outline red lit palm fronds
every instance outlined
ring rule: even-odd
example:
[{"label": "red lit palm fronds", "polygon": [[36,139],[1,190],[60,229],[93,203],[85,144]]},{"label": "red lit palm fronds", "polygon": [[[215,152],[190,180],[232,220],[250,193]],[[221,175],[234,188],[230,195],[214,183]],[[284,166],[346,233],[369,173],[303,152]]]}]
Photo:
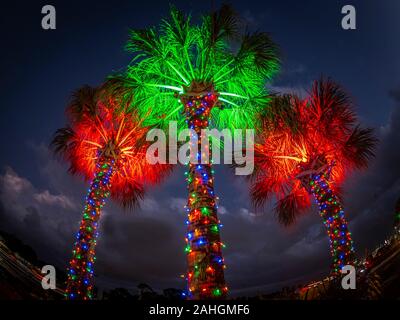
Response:
[{"label": "red lit palm fronds", "polygon": [[306,147],[298,118],[299,114],[299,110],[305,102],[294,96],[284,95],[274,97],[268,117],[263,117],[263,127],[256,142],[254,155],[255,169],[252,179],[251,196],[256,207],[261,207],[269,200],[274,197],[277,201],[276,210],[278,214],[279,221],[286,226],[295,221],[295,215],[310,205],[309,195],[305,191],[300,181],[292,177],[297,172],[298,164],[306,161],[307,152]]},{"label": "red lit palm fronds", "polygon": [[300,108],[300,117],[307,141],[308,157],[314,161],[319,157],[320,161],[330,164],[334,164],[331,169],[331,180],[338,184],[343,181],[347,173],[353,170],[366,167],[370,158],[374,155],[373,151],[377,141],[373,134],[373,130],[369,128],[364,129],[357,126],[357,118],[353,108],[353,104],[351,99],[345,92],[342,87],[330,80],[323,80],[314,82],[310,96],[305,107]]},{"label": "red lit palm fronds", "polygon": [[118,98],[103,95],[102,89],[95,89],[88,87],[84,87],[75,93],[67,111],[69,122],[68,126],[57,131],[52,143],[56,153],[61,153],[70,164],[70,172],[81,175],[87,180],[92,179],[95,173],[97,164],[102,155],[115,160],[115,172],[112,177],[111,192],[113,199],[125,206],[134,205],[143,195],[145,183],[153,184],[158,182],[171,171],[171,167],[166,165],[150,165],[146,160],[146,152],[148,145],[144,139],[148,129],[142,126],[142,122],[135,112],[126,113],[118,104]]},{"label": "red lit palm fronds", "polygon": [[294,222],[297,214],[310,206],[309,191],[305,186],[305,182],[311,175],[320,173],[329,174],[329,179],[336,193],[347,173],[354,169],[366,167],[369,159],[373,156],[373,150],[376,143],[372,129],[364,129],[359,127],[356,122],[356,116],[352,108],[351,100],[341,87],[330,80],[322,80],[314,82],[309,98],[302,100],[294,96],[287,96],[276,97],[271,107],[273,117],[263,117],[263,131],[259,136],[258,142],[255,147],[255,173],[253,177],[254,181],[251,192],[255,205],[260,206],[264,204],[266,200],[273,196],[277,197],[277,204],[276,209],[280,220],[283,224],[288,225]]},{"label": "red lit palm fronds", "polygon": [[88,300],[93,298],[94,280],[95,249],[97,243],[98,227],[103,206],[110,195],[118,202],[125,206],[131,206],[137,203],[139,199],[143,197],[145,183],[155,183],[168,172],[170,167],[165,165],[150,165],[146,159],[147,144],[145,140],[145,136],[148,129],[142,126],[142,122],[134,111],[130,113],[125,112],[125,108],[119,102],[119,95],[110,95],[106,89],[107,85],[98,89],[84,87],[76,92],[67,110],[69,121],[69,126],[63,129],[58,130],[53,141],[55,151],[61,153],[70,164],[70,172],[83,175],[87,180],[91,180],[83,211],[83,215],[73,248],[72,255],[69,265],[66,292],[66,299]]},{"label": "red lit palm fronds", "polygon": [[349,98],[340,86],[329,80],[315,81],[309,98],[303,100],[288,96],[276,99],[273,105],[275,121],[265,118],[263,131],[258,144],[255,148],[255,164],[256,168],[252,190],[252,197],[256,205],[262,205],[268,197],[275,196],[277,200],[276,209],[280,222],[286,226],[295,222],[297,216],[310,206],[310,197],[312,195],[318,207],[329,237],[332,260],[332,274],[337,275],[344,266],[354,262],[354,250],[352,238],[341,202],[339,186],[347,173],[354,169],[365,167],[372,156],[376,142],[371,129],[361,129],[356,123],[356,117]]}]

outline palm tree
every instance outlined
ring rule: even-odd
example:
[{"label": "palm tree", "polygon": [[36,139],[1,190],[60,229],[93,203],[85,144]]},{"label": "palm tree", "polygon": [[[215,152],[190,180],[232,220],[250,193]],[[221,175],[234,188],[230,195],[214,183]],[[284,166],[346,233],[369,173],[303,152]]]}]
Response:
[{"label": "palm tree", "polygon": [[256,207],[260,207],[272,196],[276,197],[277,203],[275,208],[280,222],[286,226],[293,224],[298,216],[310,206],[310,195],[312,195],[318,205],[320,214],[327,229],[333,260],[332,271],[335,275],[344,265],[352,263],[354,256],[353,243],[344,214],[339,187],[348,173],[355,169],[367,167],[368,161],[372,156],[376,141],[373,135],[373,130],[360,128],[356,123],[356,116],[352,108],[351,99],[339,85],[330,80],[315,81],[309,98],[302,100],[293,95],[278,96],[271,107],[274,118],[263,117],[263,129],[255,146],[255,168],[251,190],[251,195]]},{"label": "palm tree", "polygon": [[67,299],[78,299],[87,300],[92,298],[93,292],[93,267],[96,259],[95,250],[98,234],[98,224],[103,206],[109,196],[125,207],[132,207],[144,196],[144,183],[156,183],[169,171],[169,167],[165,165],[149,165],[145,159],[147,145],[143,143],[147,128],[143,127],[141,122],[136,114],[117,110],[120,106],[118,98],[104,95],[105,87],[95,88],[85,86],[75,92],[72,100],[67,108],[68,124],[65,128],[58,129],[51,144],[57,154],[61,154],[70,166],[69,171],[74,174],[80,174],[87,180],[91,181],[86,199],[82,218],[73,251],[73,255],[69,265],[66,294]]},{"label": "palm tree", "polygon": [[[177,121],[179,129],[188,128],[193,129],[198,136],[203,128],[254,128],[256,121],[255,114],[267,105],[268,99],[265,84],[278,70],[277,48],[267,33],[238,33],[238,18],[229,6],[223,5],[219,11],[203,16],[199,25],[192,24],[191,17],[171,7],[169,19],[163,20],[158,28],[132,31],[126,48],[135,55],[125,74],[115,76],[113,80],[119,90],[123,87],[126,99],[131,99],[140,116],[146,117],[145,124],[155,125],[165,129],[170,121]],[[187,177],[189,197],[186,209],[188,213],[188,228],[186,249],[188,265],[188,297],[194,299],[225,298],[227,291],[224,278],[224,264],[221,252],[222,244],[219,231],[220,225],[217,212],[212,165],[190,163]]]}]

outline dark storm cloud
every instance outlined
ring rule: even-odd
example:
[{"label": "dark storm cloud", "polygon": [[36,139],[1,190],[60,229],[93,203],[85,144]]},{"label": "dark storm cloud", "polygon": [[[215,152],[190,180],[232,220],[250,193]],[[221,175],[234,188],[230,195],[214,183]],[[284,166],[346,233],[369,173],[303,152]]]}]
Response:
[{"label": "dark storm cloud", "polygon": [[67,242],[70,238],[71,233],[73,229],[71,210],[75,210],[72,200],[64,195],[50,193],[48,190],[41,191],[36,188],[26,179],[18,175],[12,168],[8,167],[0,178],[1,224],[0,229],[15,234],[35,249],[41,258],[46,259],[50,259],[54,263],[63,263],[66,255]]},{"label": "dark storm cloud", "polygon": [[[183,217],[181,213],[185,200],[177,198],[168,198],[165,202],[148,197],[143,202],[140,209],[133,213],[125,211],[110,202],[103,212],[99,239],[97,273],[106,286],[118,286],[118,281],[135,287],[137,283],[147,281],[161,288],[171,286],[180,280],[180,275],[184,270],[183,240],[184,232],[184,219],[179,221],[178,217]],[[10,167],[5,168],[0,178],[0,213],[1,229],[14,233],[36,250],[41,259],[65,269],[72,247],[74,236],[78,229],[86,186],[77,177],[70,177],[66,171],[66,167],[58,163],[50,154],[45,146],[34,147],[40,172],[48,183],[48,189],[40,190],[27,179],[19,175]],[[177,226],[183,230],[177,231]]]},{"label": "dark storm cloud", "polygon": [[140,282],[146,282],[159,289],[175,286],[179,283],[180,274],[184,273],[185,263],[183,251],[183,238],[179,236],[178,230],[175,225],[176,217],[170,217],[173,222],[169,222],[156,217],[148,217],[138,213],[134,219],[125,216],[125,217],[118,219],[108,214],[103,221],[101,244],[99,247],[97,273],[127,283],[132,286]]},{"label": "dark storm cloud", "polygon": [[328,243],[326,239],[321,237],[322,230],[318,215],[311,214],[300,221],[298,226],[289,230],[280,227],[271,211],[262,216],[248,216],[247,209],[242,208],[237,212],[233,211],[232,216],[228,218],[224,215],[221,219],[225,222],[223,238],[227,245],[224,254],[228,267],[226,275],[233,293],[254,293],[255,287],[264,290],[279,289],[281,285],[277,283],[285,280],[293,284],[293,279],[304,278],[304,274],[311,274],[311,278],[319,273],[318,267],[326,270],[328,258],[327,249]]}]

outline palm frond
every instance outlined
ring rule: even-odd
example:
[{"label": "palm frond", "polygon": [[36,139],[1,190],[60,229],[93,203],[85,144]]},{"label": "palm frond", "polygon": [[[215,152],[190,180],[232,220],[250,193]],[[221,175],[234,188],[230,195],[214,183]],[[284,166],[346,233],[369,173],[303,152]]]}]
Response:
[{"label": "palm frond", "polygon": [[98,101],[111,108],[114,108],[116,112],[121,111],[125,111],[130,108],[133,100],[133,94],[132,85],[126,81],[123,75],[118,74],[110,76],[101,86],[98,91]]},{"label": "palm frond", "polygon": [[266,179],[256,181],[256,182],[252,184],[250,190],[250,194],[252,201],[253,204],[255,208],[262,208],[266,203],[269,198],[273,195],[274,191],[274,186],[275,182],[271,179],[266,178]]},{"label": "palm frond", "polygon": [[71,127],[67,126],[68,127],[61,128],[56,131],[52,140],[50,144],[51,149],[53,150],[55,154],[61,155],[63,156],[67,155],[68,152],[71,147],[72,142],[73,144],[74,133],[73,129]]},{"label": "palm frond", "polygon": [[262,127],[266,130],[272,129],[275,130],[279,128],[286,127],[291,129],[294,134],[300,132],[301,128],[299,119],[298,106],[301,102],[300,103],[300,98],[293,94],[285,94],[281,95],[271,95],[271,100],[268,108],[265,109],[265,112],[260,115],[261,117]]},{"label": "palm frond", "polygon": [[171,5],[170,8],[170,19],[166,20],[163,20],[163,26],[165,30],[165,33],[167,36],[170,44],[177,45],[184,49],[190,42],[191,31],[190,28],[190,16],[186,16],[183,12],[178,10],[175,6]]},{"label": "palm frond", "polygon": [[84,86],[73,92],[71,100],[67,107],[66,111],[72,122],[80,120],[84,114],[95,115],[96,113],[97,101],[97,97],[98,89],[85,84]]},{"label": "palm frond", "polygon": [[369,160],[375,156],[375,150],[378,140],[375,136],[373,128],[361,128],[358,126],[354,128],[354,129],[348,139],[344,145],[343,150],[343,154],[346,158],[348,162],[357,168],[363,168],[367,167]]},{"label": "palm frond", "polygon": [[120,204],[123,208],[128,209],[138,209],[140,202],[145,197],[145,192],[144,188],[142,184],[132,183],[125,183],[124,187],[118,186],[117,191],[111,190],[111,196],[116,203]]},{"label": "palm frond", "polygon": [[344,131],[348,130],[356,121],[356,115],[353,109],[353,103],[351,98],[345,90],[337,83],[328,78],[321,77],[320,81],[315,81],[312,87],[309,100],[311,109],[319,121],[319,124],[326,129],[324,130],[329,134],[335,134],[336,130]]},{"label": "palm frond", "polygon": [[242,40],[240,48],[236,55],[236,60],[237,70],[244,73],[246,69],[253,69],[270,79],[278,71],[280,62],[279,57],[279,50],[276,44],[272,40],[269,34],[262,32],[246,33]]},{"label": "palm frond", "polygon": [[228,4],[223,4],[219,10],[210,14],[210,30],[211,28],[210,37],[210,46],[213,47],[221,40],[232,39],[238,36],[238,16],[234,9]]},{"label": "palm frond", "polygon": [[144,56],[149,57],[155,56],[157,57],[164,58],[164,49],[159,37],[155,29],[153,27],[148,29],[130,30],[130,37],[125,47],[127,51],[135,53],[142,53]]},{"label": "palm frond", "polygon": [[295,223],[298,216],[302,214],[310,205],[309,195],[307,193],[304,189],[296,189],[286,196],[278,201],[275,207],[275,210],[277,214],[279,223],[287,227]]}]

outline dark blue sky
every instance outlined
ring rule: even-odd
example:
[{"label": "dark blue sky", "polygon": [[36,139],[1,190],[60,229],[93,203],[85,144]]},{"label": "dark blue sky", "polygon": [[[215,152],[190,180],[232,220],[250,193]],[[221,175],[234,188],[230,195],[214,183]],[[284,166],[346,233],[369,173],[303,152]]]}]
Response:
[{"label": "dark blue sky", "polygon": [[[2,4],[0,66],[1,110],[0,125],[2,145],[0,164],[2,182],[13,181],[29,188],[32,199],[16,197],[25,207],[13,208],[13,203],[2,202],[2,221],[23,238],[32,230],[12,226],[11,213],[28,208],[35,209],[45,231],[44,222],[53,219],[46,213],[56,209],[44,208],[34,201],[45,191],[59,199],[83,199],[84,184],[63,174],[65,167],[57,166],[45,150],[55,130],[64,125],[64,109],[71,91],[84,84],[97,85],[110,73],[126,66],[131,57],[122,50],[130,28],[143,28],[156,24],[168,11],[168,1],[99,1],[16,1]],[[344,86],[353,95],[361,122],[365,125],[376,127],[389,151],[394,152],[389,146],[399,141],[394,131],[397,119],[395,100],[390,97],[389,91],[400,89],[400,44],[398,37],[400,30],[400,0],[324,1],[305,0],[253,1],[230,1],[247,21],[250,28],[269,32],[282,49],[283,57],[282,73],[270,84],[276,89],[301,91],[309,88],[312,81],[322,75],[330,76]],[[289,252],[297,245],[301,247],[310,239],[318,239],[319,216],[300,224],[295,231],[290,231],[287,242],[280,241],[281,237],[287,236],[270,214],[263,221],[271,230],[267,236],[257,225],[252,232],[251,225],[240,236],[234,227],[237,217],[252,211],[244,189],[235,185],[234,178],[218,168],[217,190],[228,213],[226,227],[232,224],[232,229],[225,232],[234,249],[227,249],[227,264],[241,261],[244,270],[251,274],[272,265],[279,248],[288,250],[288,256],[276,261],[290,261],[296,265],[296,257]],[[398,180],[387,183],[378,179],[378,175],[397,176],[396,172],[377,173],[387,161],[384,147],[364,179],[355,177],[350,183],[349,192],[354,191],[359,198],[349,198],[350,216],[361,217],[367,206],[360,200],[367,195],[376,196],[378,210],[389,209],[398,189]],[[235,267],[228,276],[236,290],[261,284],[267,286],[271,283],[297,277],[304,278],[303,273],[289,268],[283,273],[269,269],[265,276],[240,277],[234,272],[240,270]],[[149,198],[168,205],[185,198],[184,180],[179,171],[168,182],[150,194]],[[196,15],[219,6],[220,1],[172,1],[178,8]],[[53,31],[41,30],[41,7],[46,4],[55,5],[57,12],[57,29]],[[346,31],[341,28],[341,7],[346,4],[353,4],[357,11],[357,30]],[[132,282],[138,278],[129,266],[121,264],[120,268],[100,267],[106,277],[122,278]],[[182,260],[181,264],[170,266],[171,272],[149,279],[157,287],[165,284],[176,285],[170,274],[179,273],[184,263],[184,254],[176,258]],[[181,234],[168,233],[178,249],[183,248],[184,227],[183,209],[175,208],[173,204],[170,210],[181,211],[178,219],[170,231],[176,227]],[[379,242],[388,231],[390,222],[381,221],[381,230],[371,242],[360,238],[360,248]],[[318,274],[325,270],[323,253],[313,269],[311,260],[306,272]],[[243,253],[248,250],[245,244],[259,246],[251,260]],[[114,240],[106,243],[114,249],[123,248],[124,243]],[[143,269],[155,264],[137,262],[147,252],[143,252],[134,259]],[[10,190],[3,186],[2,195],[10,198],[13,191],[18,193],[21,189]],[[79,208],[74,206],[71,221],[79,219]],[[377,183],[360,194],[362,183]],[[49,259],[62,260],[55,250],[53,255],[44,255]],[[40,250],[41,241],[25,237],[37,245],[34,249]],[[66,235],[66,249],[72,242],[72,236]],[[273,247],[273,243],[286,243],[287,247]],[[379,215],[366,212],[367,220]],[[109,220],[107,226],[122,222]],[[360,234],[369,228],[360,226]],[[398,159],[398,150],[391,159]],[[327,243],[321,245],[328,253]],[[26,212],[20,216],[26,220]],[[62,210],[68,212],[66,204]],[[303,239],[305,233],[310,237]]]}]

